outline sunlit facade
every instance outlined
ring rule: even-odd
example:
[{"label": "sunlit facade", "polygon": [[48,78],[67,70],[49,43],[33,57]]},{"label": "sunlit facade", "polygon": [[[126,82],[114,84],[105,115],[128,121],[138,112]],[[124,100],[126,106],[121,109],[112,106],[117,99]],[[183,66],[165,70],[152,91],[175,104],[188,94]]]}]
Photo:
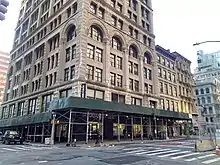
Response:
[{"label": "sunlit facade", "polygon": [[[121,138],[125,129],[132,138],[140,136],[140,132],[146,136],[153,135],[157,138],[161,130],[165,131],[164,125],[171,128],[167,136],[174,136],[172,129],[178,120],[190,122],[189,114],[192,112],[192,108],[178,111],[161,108],[159,87],[157,54],[155,48],[155,36],[153,30],[153,13],[151,0],[107,0],[103,1],[93,0],[34,0],[27,0],[22,2],[18,24],[16,29],[13,48],[11,52],[11,60],[8,71],[6,88],[0,123],[1,129],[9,122],[7,127],[18,128],[34,141],[44,141],[45,133],[45,129],[52,131],[50,122],[52,109],[56,115],[61,115],[51,106],[53,101],[66,101],[66,104],[55,104],[61,107],[71,103],[68,107],[75,107],[73,112],[64,112],[71,121],[69,114],[73,113],[77,121],[82,124],[81,128],[83,133],[79,135],[75,132],[79,138],[87,138],[96,128],[101,129],[106,138]],[[56,127],[58,140],[67,139],[68,126],[61,116]],[[175,54],[181,64],[189,62],[180,55]],[[132,114],[139,113],[146,116],[137,116],[138,120]],[[119,111],[123,113],[115,116]],[[68,108],[61,109],[71,111]],[[144,122],[146,127],[142,126]],[[181,136],[183,131],[180,131]]]}]

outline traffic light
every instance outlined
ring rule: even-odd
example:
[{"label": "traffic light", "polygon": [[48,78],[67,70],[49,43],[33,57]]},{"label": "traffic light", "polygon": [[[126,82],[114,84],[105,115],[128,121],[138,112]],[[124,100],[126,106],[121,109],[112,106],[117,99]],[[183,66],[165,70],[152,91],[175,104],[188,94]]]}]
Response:
[{"label": "traffic light", "polygon": [[9,4],[10,3],[6,0],[0,0],[0,21],[3,21],[5,18],[5,13],[7,13],[7,8]]}]

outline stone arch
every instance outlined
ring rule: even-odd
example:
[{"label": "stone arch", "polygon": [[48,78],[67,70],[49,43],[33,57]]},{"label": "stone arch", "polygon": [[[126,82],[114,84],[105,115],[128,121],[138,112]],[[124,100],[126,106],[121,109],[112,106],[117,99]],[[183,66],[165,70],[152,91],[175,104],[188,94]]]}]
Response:
[{"label": "stone arch", "polygon": [[154,53],[154,51],[149,49],[145,49],[143,52],[143,59],[145,56],[144,57],[145,53],[149,55],[151,58],[151,62],[153,62],[157,61],[157,55],[155,51]]},{"label": "stone arch", "polygon": [[88,36],[89,32],[91,26],[96,26],[97,27],[102,31],[103,39],[106,38],[110,37],[109,36],[108,31],[105,25],[100,21],[96,19],[91,19],[88,24],[88,28],[86,29],[86,33]]},{"label": "stone arch", "polygon": [[141,47],[136,41],[130,40],[128,43],[128,50],[130,46],[134,46],[137,50],[138,51],[138,55],[141,56],[142,55],[142,51]]},{"label": "stone arch", "polygon": [[111,33],[111,37],[110,35],[112,41],[113,36],[114,37],[116,37],[121,41],[123,49],[125,49],[127,46],[126,40],[123,35],[119,32],[115,30],[114,29]]},{"label": "stone arch", "polygon": [[152,54],[148,51],[147,50],[144,54],[144,59],[145,63],[150,64],[152,64],[153,60],[154,62]]},{"label": "stone arch", "polygon": [[77,22],[74,18],[73,20],[71,20],[65,24],[61,33],[61,39],[64,41],[66,41],[67,37],[67,33],[69,29],[71,26],[75,26],[75,30],[76,34],[77,37],[78,29],[77,24],[74,23]]}]

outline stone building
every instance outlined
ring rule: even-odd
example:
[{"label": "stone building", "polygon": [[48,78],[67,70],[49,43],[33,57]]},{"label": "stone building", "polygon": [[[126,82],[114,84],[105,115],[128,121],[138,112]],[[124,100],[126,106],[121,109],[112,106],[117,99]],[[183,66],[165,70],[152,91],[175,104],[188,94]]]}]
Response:
[{"label": "stone building", "polygon": [[[7,78],[6,91],[1,115],[0,128],[7,127],[18,129],[28,138],[34,141],[43,141],[45,137],[51,136],[60,141],[68,138],[68,142],[74,136],[78,139],[86,139],[87,143],[95,129],[101,129],[102,138],[120,138],[124,136],[132,138],[139,137],[143,138],[153,134],[156,139],[164,126],[172,127],[177,120],[190,122],[189,113],[191,109],[175,111],[160,109],[160,96],[158,74],[157,56],[155,50],[155,37],[153,31],[153,13],[151,0],[144,1],[136,0],[56,0],[27,0],[22,2],[13,48],[11,52],[11,60]],[[176,54],[177,59],[188,61],[181,56]],[[56,131],[50,127],[56,123]],[[78,130],[72,130],[76,123]],[[53,117],[53,122],[48,122]],[[169,136],[175,136],[172,132]],[[67,117],[71,122],[66,121]]]},{"label": "stone building", "polygon": [[10,57],[9,53],[4,52],[0,51],[0,104],[2,104],[3,100],[5,87],[6,81],[7,73],[9,62]]}]

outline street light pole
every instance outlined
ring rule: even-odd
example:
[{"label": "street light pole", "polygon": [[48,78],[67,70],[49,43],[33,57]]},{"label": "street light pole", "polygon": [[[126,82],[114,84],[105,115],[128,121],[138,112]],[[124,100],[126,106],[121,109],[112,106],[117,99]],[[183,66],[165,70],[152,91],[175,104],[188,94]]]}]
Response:
[{"label": "street light pole", "polygon": [[202,41],[204,42],[199,42],[192,45],[195,46],[196,46],[207,43],[220,43],[220,41]]}]

